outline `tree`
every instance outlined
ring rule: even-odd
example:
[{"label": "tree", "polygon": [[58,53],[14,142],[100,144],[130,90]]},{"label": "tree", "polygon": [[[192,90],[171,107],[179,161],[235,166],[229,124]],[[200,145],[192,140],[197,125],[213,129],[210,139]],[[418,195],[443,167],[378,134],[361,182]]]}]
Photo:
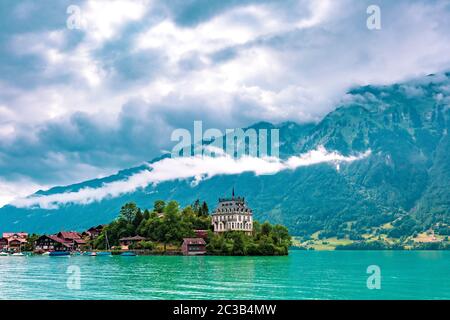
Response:
[{"label": "tree", "polygon": [[154,203],[154,211],[158,213],[163,213],[166,205],[165,202],[166,201],[160,200],[156,200]]},{"label": "tree", "polygon": [[272,238],[266,236],[262,236],[259,242],[259,249],[261,254],[264,255],[273,255],[275,252],[276,247],[275,246],[273,243]]},{"label": "tree", "polygon": [[120,217],[129,223],[133,223],[132,222],[136,215],[139,210],[134,202],[129,202],[131,203],[128,203],[123,206],[122,207],[120,211]]},{"label": "tree", "polygon": [[239,233],[235,235],[234,234],[233,241],[234,239],[233,246],[233,250],[232,248],[233,255],[244,255],[245,253],[245,246],[243,236],[243,234]]},{"label": "tree", "polygon": [[145,221],[144,225],[140,230],[141,234],[155,241],[159,241],[161,238],[161,226],[163,223],[161,219],[157,217],[153,217]]},{"label": "tree", "polygon": [[256,240],[258,240],[261,232],[261,224],[256,220],[254,220],[253,223],[253,236],[254,236]]},{"label": "tree", "polygon": [[200,211],[200,216],[208,216],[209,214],[209,209],[207,203],[204,201],[202,204]]},{"label": "tree", "polygon": [[37,241],[38,240],[40,236],[38,234],[34,234],[33,232],[33,234],[28,236],[27,238],[27,242],[25,244],[22,248],[23,251],[31,251],[33,250],[35,241]]},{"label": "tree", "polygon": [[164,209],[164,215],[163,222],[160,226],[159,231],[161,238],[164,243],[164,251],[166,251],[166,244],[180,239],[180,229],[179,204],[175,201],[170,201]]},{"label": "tree", "polygon": [[265,221],[267,222],[264,222],[261,226],[261,231],[262,235],[264,235],[268,236],[270,233],[272,229],[272,227],[269,222]]},{"label": "tree", "polygon": [[182,211],[182,214],[183,218],[188,219],[192,218],[196,216],[196,212],[193,210],[191,206],[189,206],[185,207]]},{"label": "tree", "polygon": [[197,198],[191,206],[194,212],[198,215],[200,214],[201,207],[200,206],[200,200],[198,199]]},{"label": "tree", "polygon": [[142,213],[141,209],[138,209],[136,214],[133,220],[133,225],[135,230],[137,229],[143,220],[144,219],[144,215]]},{"label": "tree", "polygon": [[288,229],[284,226],[277,224],[272,229],[272,237],[274,241],[277,245],[282,245],[284,240],[290,242],[291,238],[289,234]]}]

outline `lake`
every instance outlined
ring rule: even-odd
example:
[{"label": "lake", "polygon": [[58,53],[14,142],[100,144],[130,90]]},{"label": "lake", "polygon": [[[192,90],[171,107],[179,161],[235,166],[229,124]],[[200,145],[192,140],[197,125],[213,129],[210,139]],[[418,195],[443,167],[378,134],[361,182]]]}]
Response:
[{"label": "lake", "polygon": [[[61,257],[36,256],[28,257],[0,257],[0,299],[450,299],[450,252],[446,251],[300,251],[292,250],[289,256],[279,257],[221,257],[213,256],[191,257],[182,256],[94,257],[83,256]],[[369,290],[367,286],[367,268],[371,265],[379,266],[381,273],[381,288]]]}]

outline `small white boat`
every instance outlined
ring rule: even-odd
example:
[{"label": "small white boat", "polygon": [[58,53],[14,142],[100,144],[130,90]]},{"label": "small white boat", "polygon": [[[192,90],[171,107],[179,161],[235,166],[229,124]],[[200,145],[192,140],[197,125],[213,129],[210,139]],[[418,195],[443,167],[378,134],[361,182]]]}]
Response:
[{"label": "small white boat", "polygon": [[13,253],[12,256],[25,256],[23,253],[19,252],[17,253]]},{"label": "small white boat", "polygon": [[9,253],[5,252],[0,252],[0,256],[9,256]]},{"label": "small white boat", "polygon": [[49,256],[50,254],[50,252],[46,252],[42,253],[42,256]]}]

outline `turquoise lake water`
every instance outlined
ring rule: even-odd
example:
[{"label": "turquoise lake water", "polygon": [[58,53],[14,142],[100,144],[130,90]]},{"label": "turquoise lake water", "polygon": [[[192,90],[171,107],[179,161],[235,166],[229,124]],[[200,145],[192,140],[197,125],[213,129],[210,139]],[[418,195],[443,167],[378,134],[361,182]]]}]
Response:
[{"label": "turquoise lake water", "polygon": [[[70,257],[0,257],[0,299],[450,299],[450,252],[440,251],[291,251],[288,257],[216,257],[212,256],[196,257],[175,256],[103,257],[74,256]],[[378,265],[381,271],[381,289],[368,290],[366,282],[369,276],[366,272],[368,265]],[[79,282],[74,278],[79,270]]]}]

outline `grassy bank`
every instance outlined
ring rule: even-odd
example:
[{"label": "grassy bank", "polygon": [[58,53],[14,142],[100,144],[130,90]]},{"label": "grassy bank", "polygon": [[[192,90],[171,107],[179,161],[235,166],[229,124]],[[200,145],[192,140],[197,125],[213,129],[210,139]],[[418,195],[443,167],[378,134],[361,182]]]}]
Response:
[{"label": "grassy bank", "polygon": [[436,235],[431,232],[424,232],[412,236],[397,238],[390,237],[385,234],[380,234],[376,235],[370,234],[365,234],[361,236],[361,239],[355,240],[347,238],[339,238],[335,237],[325,238],[320,237],[320,232],[317,232],[310,237],[292,237],[292,245],[298,248],[310,250],[450,250],[450,242],[448,236]]}]

